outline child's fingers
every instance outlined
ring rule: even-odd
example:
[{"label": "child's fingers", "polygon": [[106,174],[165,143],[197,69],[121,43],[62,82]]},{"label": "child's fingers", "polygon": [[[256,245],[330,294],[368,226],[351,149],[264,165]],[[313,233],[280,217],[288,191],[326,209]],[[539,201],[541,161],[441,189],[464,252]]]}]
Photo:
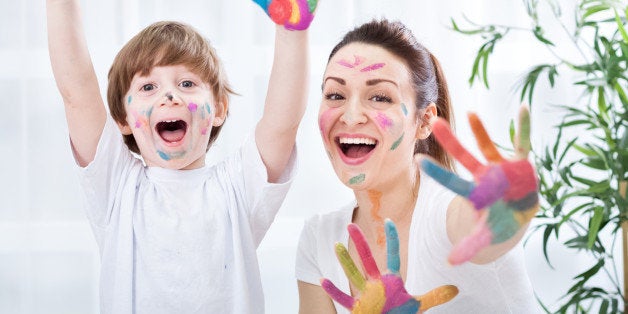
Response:
[{"label": "child's fingers", "polygon": [[372,255],[372,253],[366,241],[362,232],[356,224],[352,223],[347,226],[349,234],[356,247],[356,249],[361,258],[363,266],[368,278],[379,279],[381,275],[380,272]]},{"label": "child's fingers", "polygon": [[337,257],[341,264],[346,275],[349,280],[359,291],[363,291],[365,289],[366,281],[364,277],[358,269],[355,264],[344,245],[341,243],[336,243],[335,250]]},{"label": "child's fingers", "polygon": [[399,244],[398,232],[394,223],[390,219],[386,219],[385,222],[386,237],[387,251],[387,264],[388,270],[394,274],[398,274],[400,267]]},{"label": "child's fingers", "polygon": [[515,143],[516,155],[519,158],[523,159],[527,159],[529,153],[531,149],[530,136],[530,114],[527,105],[521,105],[519,113],[519,122],[517,135],[517,139]]},{"label": "child's fingers", "polygon": [[451,130],[448,123],[444,119],[440,118],[433,123],[433,132],[437,140],[442,147],[457,160],[467,169],[474,174],[478,172],[482,165],[472,154],[465,149],[454,135]]},{"label": "child's fingers", "polygon": [[452,285],[444,285],[434,289],[423,295],[414,297],[420,302],[420,312],[426,311],[435,306],[443,304],[453,299],[459,292],[457,287]]},{"label": "child's fingers", "polygon": [[475,188],[475,183],[467,181],[461,178],[455,174],[441,167],[433,161],[428,158],[421,157],[419,164],[423,172],[438,182],[445,187],[457,194],[467,198]]},{"label": "child's fingers", "polygon": [[482,153],[485,157],[488,162],[499,163],[504,161],[504,159],[495,146],[479,118],[476,113],[468,113],[468,119],[472,130],[475,136],[478,146]]},{"label": "child's fingers", "polygon": [[344,293],[337,288],[330,280],[326,279],[321,279],[321,286],[325,291],[332,299],[340,304],[344,307],[351,310],[354,306],[355,301],[353,297]]}]

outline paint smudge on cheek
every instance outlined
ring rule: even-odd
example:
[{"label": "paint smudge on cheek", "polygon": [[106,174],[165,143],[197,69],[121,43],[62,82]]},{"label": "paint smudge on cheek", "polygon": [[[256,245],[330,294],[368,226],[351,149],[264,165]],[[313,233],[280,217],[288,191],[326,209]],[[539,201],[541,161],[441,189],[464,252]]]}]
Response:
[{"label": "paint smudge on cheek", "polygon": [[405,117],[406,116],[408,115],[408,111],[406,105],[403,103],[401,103],[401,109]]},{"label": "paint smudge on cheek", "polygon": [[127,98],[127,105],[130,105],[132,101],[132,97],[130,94]]},{"label": "paint smudge on cheek", "polygon": [[192,102],[188,104],[188,107],[189,111],[193,113],[197,111],[198,105],[194,103],[192,103]]},{"label": "paint smudge on cheek", "polygon": [[361,69],[360,68],[360,72],[367,72],[376,70],[384,67],[385,65],[385,63],[377,63],[370,65]]},{"label": "paint smudge on cheek", "polygon": [[321,135],[326,143],[329,144],[329,139],[326,134],[329,131],[328,128],[330,124],[332,114],[334,113],[334,109],[328,109],[320,115],[319,120],[319,128]]},{"label": "paint smudge on cheek", "polygon": [[383,218],[378,214],[381,208],[381,204],[380,202],[382,194],[381,192],[372,190],[368,190],[368,196],[370,201],[372,205],[371,212],[371,218],[375,221],[378,226],[377,231],[377,242],[378,246],[382,247],[385,242],[385,237],[384,222]]},{"label": "paint smudge on cheek", "polygon": [[348,182],[348,184],[353,185],[361,183],[365,180],[365,174],[359,174],[359,175],[352,177]]},{"label": "paint smudge on cheek", "polygon": [[206,102],[204,106],[205,106],[205,110],[206,110],[208,114],[211,114],[212,110],[211,112],[211,107],[209,103],[210,102]]},{"label": "paint smudge on cheek", "polygon": [[392,119],[391,119],[387,116],[384,114],[380,112],[379,111],[375,117],[375,120],[382,129],[385,130],[389,129],[394,124]]},{"label": "paint smudge on cheek", "polygon": [[390,149],[391,151],[396,149],[400,144],[402,141],[404,137],[405,133],[401,135],[400,138],[395,141],[392,145]]}]

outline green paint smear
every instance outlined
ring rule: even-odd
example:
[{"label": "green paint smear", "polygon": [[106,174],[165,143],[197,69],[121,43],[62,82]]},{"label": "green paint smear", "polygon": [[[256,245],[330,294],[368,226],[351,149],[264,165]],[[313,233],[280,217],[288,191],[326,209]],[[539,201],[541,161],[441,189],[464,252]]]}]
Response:
[{"label": "green paint smear", "polygon": [[515,218],[511,209],[504,201],[498,201],[489,207],[489,216],[487,220],[487,223],[493,235],[492,244],[501,243],[511,238],[520,228],[519,222]]},{"label": "green paint smear", "polygon": [[362,183],[365,179],[365,174],[360,174],[350,179],[348,183],[351,185]]},{"label": "green paint smear", "polygon": [[394,142],[390,149],[391,150],[395,150],[399,145],[402,141],[405,134],[402,134],[400,138]]}]

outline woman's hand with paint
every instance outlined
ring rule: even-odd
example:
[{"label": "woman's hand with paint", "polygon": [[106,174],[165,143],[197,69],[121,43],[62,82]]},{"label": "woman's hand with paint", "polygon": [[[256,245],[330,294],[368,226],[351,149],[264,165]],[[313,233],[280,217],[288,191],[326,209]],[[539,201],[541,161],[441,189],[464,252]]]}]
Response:
[{"label": "woman's hand with paint", "polygon": [[468,118],[479,148],[486,159],[488,164],[482,164],[464,148],[453,134],[445,120],[437,120],[432,128],[438,142],[467,169],[473,174],[474,182],[467,181],[440,167],[427,158],[420,161],[423,172],[430,176],[452,191],[468,199],[479,213],[477,223],[470,235],[462,239],[454,248],[449,257],[449,262],[454,265],[460,264],[470,260],[482,249],[490,245],[504,242],[510,239],[534,217],[539,207],[537,175],[534,166],[527,160],[530,149],[530,120],[528,108],[522,105],[519,115],[519,127],[515,139],[515,158],[508,160],[503,157],[492,142],[477,115],[470,113]]},{"label": "woman's hand with paint", "polygon": [[279,25],[283,25],[287,30],[304,30],[308,28],[314,17],[314,13],[318,3],[318,0],[252,0],[258,4],[275,23]]},{"label": "woman's hand with paint", "polygon": [[358,290],[358,294],[355,298],[342,292],[328,279],[321,279],[322,287],[331,298],[354,313],[393,313],[404,314],[422,312],[434,306],[447,302],[457,295],[458,289],[454,286],[448,285],[439,287],[422,296],[413,296],[407,293],[399,273],[400,266],[399,247],[399,241],[396,228],[392,220],[386,219],[385,223],[387,250],[387,261],[388,273],[381,274],[375,262],[370,249],[360,228],[355,224],[350,224],[348,228],[349,234],[361,259],[367,277],[365,278],[357,268],[344,245],[340,243],[336,243],[336,254],[349,280]]}]

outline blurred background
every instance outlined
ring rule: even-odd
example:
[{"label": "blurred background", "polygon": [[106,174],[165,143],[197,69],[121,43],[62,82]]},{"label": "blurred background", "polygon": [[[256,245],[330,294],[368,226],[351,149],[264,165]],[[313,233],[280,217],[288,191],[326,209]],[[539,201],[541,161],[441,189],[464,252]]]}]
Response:
[{"label": "blurred background", "polygon": [[[24,0],[0,2],[0,95],[6,95],[0,101],[0,313],[98,313],[99,253],[81,205],[74,163],[70,151],[62,101],[53,79],[47,52],[45,0]],[[321,0],[311,31],[311,71],[309,105],[298,135],[299,171],[285,202],[258,251],[268,313],[297,313],[298,297],[294,271],[295,251],[304,219],[318,213],[334,210],[352,198],[352,192],[338,181],[325,155],[317,124],[321,79],[329,52],[344,33],[360,23],[379,17],[402,21],[412,29],[417,37],[440,61],[447,77],[457,119],[457,132],[465,143],[474,143],[464,113],[471,110],[477,111],[496,142],[509,147],[508,127],[519,107],[519,96],[513,87],[522,72],[545,53],[517,41],[501,44],[490,65],[491,90],[487,91],[478,84],[472,88],[467,81],[479,42],[451,31],[450,17],[460,21],[464,15],[478,23],[504,23],[529,27],[523,0],[434,1],[410,0]],[[207,157],[208,163],[215,163],[234,151],[255,125],[261,114],[271,66],[274,35],[272,23],[251,0],[181,0],[177,1],[111,0],[107,1],[81,1],[87,40],[104,96],[108,70],[117,51],[140,29],[157,20],[179,20],[193,25],[213,43],[223,61],[232,85],[240,95],[232,98],[229,117],[218,140]],[[555,270],[549,268],[543,258],[540,235],[528,240],[525,250],[528,271],[538,297],[549,304],[556,299],[585,262],[563,253],[560,246],[548,248]],[[552,136],[553,115],[550,109],[534,107],[532,138],[534,147],[540,147],[545,139]],[[536,93],[550,102],[564,102],[575,96],[558,85],[551,94]]]}]

